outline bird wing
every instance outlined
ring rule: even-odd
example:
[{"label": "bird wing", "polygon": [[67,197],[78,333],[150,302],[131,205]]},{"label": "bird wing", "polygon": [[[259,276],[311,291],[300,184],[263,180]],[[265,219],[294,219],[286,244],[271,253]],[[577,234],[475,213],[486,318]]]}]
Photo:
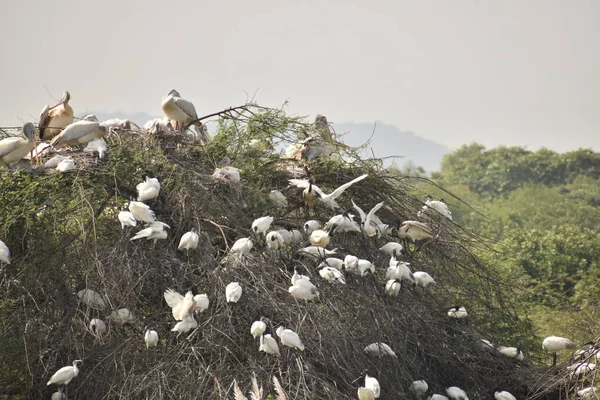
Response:
[{"label": "bird wing", "polygon": [[18,148],[19,148],[22,143],[23,139],[20,137],[11,137],[9,138],[3,139],[0,143],[0,157],[3,157],[9,154]]},{"label": "bird wing", "polygon": [[100,124],[101,123],[82,120],[71,124],[67,126],[64,130],[51,141],[51,145],[54,146],[58,145],[64,142],[68,142],[82,137],[87,135],[91,132],[99,128]]},{"label": "bird wing", "polygon": [[193,104],[190,102],[186,100],[179,97],[174,97],[174,101],[177,106],[178,107],[187,115],[192,119],[196,119],[198,118],[196,110]]},{"label": "bird wing", "polygon": [[371,222],[373,217],[378,210],[384,205],[384,202],[380,202],[371,209],[366,218],[366,223],[370,223]]},{"label": "bird wing", "polygon": [[173,310],[179,306],[183,301],[184,300],[184,296],[183,296],[177,292],[171,289],[167,289],[164,293],[164,298],[167,303]]},{"label": "bird wing", "polygon": [[50,106],[46,105],[40,114],[39,123],[38,122],[39,128],[39,135],[41,140],[43,137],[43,132],[44,132],[52,117],[51,116],[49,112],[50,110]]},{"label": "bird wing", "polygon": [[332,199],[335,199],[341,195],[348,188],[355,183],[356,183],[364,179],[368,176],[368,174],[364,174],[353,180],[349,182],[342,185],[332,192],[330,195]]},{"label": "bird wing", "polygon": [[362,222],[364,222],[366,219],[366,215],[362,209],[358,206],[357,206],[353,200],[351,200],[354,207],[358,212],[360,216]]}]

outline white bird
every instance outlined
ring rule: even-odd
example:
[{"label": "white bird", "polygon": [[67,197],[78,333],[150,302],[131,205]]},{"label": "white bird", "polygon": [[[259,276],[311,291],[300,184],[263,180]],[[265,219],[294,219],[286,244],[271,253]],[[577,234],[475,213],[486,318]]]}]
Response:
[{"label": "white bird", "polygon": [[154,221],[148,225],[148,227],[137,232],[130,240],[131,241],[143,238],[146,238],[146,240],[154,240],[154,244],[159,239],[167,239],[168,235],[164,228],[171,228],[166,224],[158,221]]},{"label": "white bird", "polygon": [[[192,103],[182,98],[176,90],[171,90],[163,99],[161,105],[162,110],[165,116],[171,120],[171,124],[175,123],[174,129],[181,131],[185,126],[198,118],[196,110]],[[198,135],[200,135],[201,142],[206,142],[208,139],[201,123],[198,121],[193,124]]]},{"label": "white bird", "polygon": [[82,289],[77,294],[78,298],[88,307],[97,310],[101,311],[106,309],[106,304],[102,296],[98,293],[93,290],[89,289]]},{"label": "white bird", "polygon": [[318,229],[313,231],[312,231],[309,237],[309,240],[312,246],[325,247],[329,244],[330,240],[330,236],[328,232],[324,230]]},{"label": "white bird", "polygon": [[128,208],[129,210],[136,220],[143,222],[150,223],[155,221],[155,213],[151,210],[149,206],[141,202],[135,201],[130,201]]},{"label": "white bird", "polygon": [[58,148],[67,145],[77,145],[86,144],[92,140],[105,137],[111,132],[107,127],[97,122],[82,120],[69,124],[69,125],[51,140],[50,145],[54,148]]},{"label": "white bird", "polygon": [[286,346],[296,348],[303,351],[305,347],[297,333],[290,329],[287,329],[282,326],[279,326],[276,331],[277,335],[280,339],[281,343]]},{"label": "white bird", "polygon": [[597,399],[600,391],[597,388],[590,386],[577,391],[577,396],[581,398],[586,400],[590,399]]},{"label": "white bird", "polygon": [[280,231],[270,231],[266,236],[266,244],[268,248],[272,250],[276,250],[280,248],[285,242],[284,238],[283,237],[279,232]]},{"label": "white bird", "polygon": [[103,336],[106,333],[107,329],[106,323],[103,320],[95,318],[90,321],[89,328],[93,335],[99,338]]},{"label": "white bird", "polygon": [[572,374],[578,376],[584,375],[595,370],[597,364],[593,363],[586,362],[584,363],[578,363],[568,366],[567,369],[568,371],[572,371]]},{"label": "white bird", "polygon": [[461,319],[467,317],[468,315],[466,308],[463,306],[458,305],[449,309],[447,315],[451,318]]},{"label": "white bird", "polygon": [[420,397],[424,395],[427,391],[429,388],[427,382],[424,380],[417,380],[412,382],[409,388],[409,391],[415,395],[415,396]]},{"label": "white bird", "polygon": [[302,287],[304,287],[310,290],[314,289],[316,290],[317,289],[315,285],[310,281],[310,277],[304,275],[298,274],[296,270],[295,269],[293,276],[291,277],[291,281],[292,285]]},{"label": "white bird", "polygon": [[265,216],[254,220],[251,227],[253,232],[258,235],[259,234],[266,234],[274,220],[274,217],[270,216]]},{"label": "white bird", "polygon": [[109,316],[109,320],[122,324],[133,323],[135,320],[135,318],[130,310],[126,308],[121,308],[117,310],[112,312]]},{"label": "white bird", "polygon": [[242,293],[242,289],[241,285],[237,282],[232,282],[227,285],[226,290],[226,298],[227,302],[230,302],[237,303],[241,297]]},{"label": "white bird", "polygon": [[53,393],[51,397],[51,400],[67,400],[66,394],[62,392],[62,390],[60,387],[58,391]]},{"label": "white bird", "polygon": [[[27,160],[31,160],[35,158],[37,154],[39,158],[39,154],[46,150],[49,146],[50,147],[49,143],[42,142],[36,144],[38,145],[25,156],[23,158]],[[54,167],[49,167],[52,168],[56,168]]]},{"label": "white bird", "polygon": [[166,302],[172,309],[172,314],[174,318],[178,321],[183,320],[195,310],[196,306],[196,302],[194,297],[191,291],[188,291],[184,296],[177,292],[172,289],[168,288],[164,292],[163,296]]},{"label": "white bird", "polygon": [[57,165],[56,170],[60,172],[66,172],[77,169],[76,168],[74,162],[71,158],[68,158],[64,159]]},{"label": "white bird", "polygon": [[554,336],[549,336],[544,339],[542,343],[542,348],[545,350],[553,353],[553,366],[557,365],[556,364],[557,358],[557,353],[564,350],[569,349],[575,350],[577,346],[570,340],[566,338]]},{"label": "white bird", "polygon": [[481,341],[484,347],[487,348],[492,348],[493,350],[494,346],[493,345],[489,340],[485,339],[482,338]]},{"label": "white bird", "polygon": [[145,174],[145,180],[137,185],[136,188],[138,195],[137,201],[140,202],[151,200],[157,198],[160,192],[161,186],[157,178],[151,178]]},{"label": "white bird", "polygon": [[319,293],[317,289],[313,288],[309,288],[305,286],[298,286],[294,285],[289,287],[288,291],[297,299],[304,300],[311,300],[316,297],[318,297]]},{"label": "white bird", "polygon": [[395,259],[390,262],[390,265],[386,271],[386,279],[390,280],[391,279],[396,279],[408,281],[412,283],[416,283],[416,279],[411,271],[409,267],[410,263],[404,262],[397,262]]},{"label": "white bird", "polygon": [[434,394],[427,399],[429,400],[449,400],[448,397],[438,394]]},{"label": "white bird", "polygon": [[433,238],[431,228],[427,224],[417,221],[403,221],[402,225],[398,231],[398,233],[401,238],[408,237],[414,242],[426,239]]},{"label": "white bird", "polygon": [[55,155],[55,156],[51,158],[47,161],[44,164],[44,168],[51,169],[56,169],[61,162],[66,159],[68,159],[68,157],[60,155]]},{"label": "white bird", "polygon": [[377,379],[373,377],[372,377],[367,374],[366,376],[365,374],[365,380],[364,387],[371,390],[373,393],[375,398],[379,398],[380,396],[380,385]]},{"label": "white bird", "polygon": [[361,386],[358,390],[358,400],[375,400],[375,396],[372,390],[368,388],[362,387]]},{"label": "white bird", "polygon": [[120,211],[118,215],[118,218],[121,224],[123,230],[126,226],[131,226],[135,227],[137,224],[136,220],[131,212],[127,211]]},{"label": "white bird", "polygon": [[426,287],[430,284],[435,284],[435,280],[426,272],[421,271],[417,271],[413,273],[414,277],[418,286]]},{"label": "white bird", "polygon": [[363,259],[359,259],[357,265],[357,269],[352,271],[350,271],[362,277],[366,276],[367,273],[375,273],[375,268],[373,264],[368,260]]},{"label": "white bird", "polygon": [[286,197],[285,196],[281,191],[277,190],[271,190],[269,194],[269,199],[278,207],[284,208],[288,206],[288,202]]},{"label": "white bird", "polygon": [[305,234],[309,235],[315,230],[319,230],[322,226],[320,222],[315,220],[307,220],[303,226],[303,231],[304,229]]},{"label": "white bird", "polygon": [[347,254],[349,255],[346,255],[343,262],[343,266],[346,270],[347,272],[351,272],[357,274],[359,258],[353,255]]},{"label": "white bird", "polygon": [[259,320],[254,322],[251,326],[250,332],[255,339],[261,337],[266,330],[267,326],[265,322],[263,321],[263,317]]},{"label": "white bird", "polygon": [[351,214],[341,214],[331,217],[325,225],[325,229],[326,229],[333,233],[356,232],[361,232],[361,228],[353,219],[354,216]]},{"label": "white bird", "polygon": [[230,250],[230,253],[235,253],[243,255],[248,254],[251,250],[253,246],[253,241],[249,238],[239,238],[233,245]]},{"label": "white bird", "polygon": [[0,241],[0,261],[6,263],[6,264],[10,264],[11,257],[10,255],[10,251],[7,245],[1,240]]},{"label": "white bird", "polygon": [[309,246],[298,250],[298,254],[299,253],[304,256],[310,257],[317,260],[329,256],[337,254],[338,249],[328,250],[324,248],[316,246]]},{"label": "white bird", "polygon": [[145,331],[144,340],[147,348],[154,347],[156,347],[158,343],[159,339],[158,333],[154,330],[149,329]]},{"label": "white bird", "polygon": [[259,351],[262,351],[268,354],[271,354],[279,356],[280,354],[279,347],[276,340],[269,334],[268,334],[260,336],[260,340]]},{"label": "white bird", "polygon": [[199,236],[193,229],[192,231],[186,232],[181,238],[178,246],[178,250],[184,249],[189,251],[190,249],[194,249],[198,247],[199,237]]},{"label": "white bird", "polygon": [[68,385],[72,379],[78,375],[79,371],[77,365],[82,363],[82,360],[74,360],[72,366],[66,366],[61,368],[55,372],[46,385],[48,386],[52,384],[63,385]]},{"label": "white bird", "polygon": [[23,125],[23,132],[26,140],[21,137],[10,137],[0,140],[0,165],[4,165],[8,168],[10,165],[19,161],[29,153],[36,147],[35,134],[35,129],[32,123],[29,122]]},{"label": "white bird", "polygon": [[498,346],[496,350],[500,353],[508,357],[517,359],[517,360],[521,361],[524,359],[524,355],[521,349],[514,347]]},{"label": "white bird", "polygon": [[340,186],[329,194],[324,193],[321,189],[307,180],[292,179],[290,182],[291,185],[306,189],[312,186],[312,189],[320,196],[319,200],[332,209],[339,207],[336,201],[336,199],[342,195],[346,189],[347,189],[352,185],[366,178],[369,174],[365,174],[353,180]]},{"label": "white bird", "polygon": [[205,294],[198,294],[194,296],[195,307],[194,310],[196,313],[200,313],[208,309],[210,302],[208,296]]},{"label": "white bird", "polygon": [[331,282],[338,282],[342,284],[346,284],[346,282],[343,273],[339,270],[333,267],[327,266],[323,267],[319,271],[320,276],[324,279]]},{"label": "white bird", "polygon": [[40,138],[43,140],[50,140],[58,134],[65,127],[73,122],[74,114],[73,110],[68,103],[70,99],[70,93],[66,89],[63,93],[62,97],[58,103],[51,107],[47,105],[45,106],[40,114],[39,123],[38,123],[40,130]]},{"label": "white bird", "polygon": [[195,329],[198,325],[197,321],[196,320],[193,315],[193,314],[187,316],[184,320],[178,322],[171,330],[171,331],[176,332],[178,332],[178,338],[181,333],[186,333],[193,329]]},{"label": "white bird", "polygon": [[381,247],[379,250],[391,256],[393,256],[401,253],[403,247],[400,243],[394,242],[388,242],[388,243]]},{"label": "white bird", "polygon": [[352,199],[352,203],[354,207],[358,212],[360,216],[361,220],[361,227],[366,236],[371,237],[377,235],[378,232],[376,224],[372,224],[372,219],[375,214],[384,204],[383,201],[377,204],[370,210],[368,214],[367,214],[359,207],[355,204]]},{"label": "white bird", "polygon": [[381,342],[372,343],[365,347],[364,352],[370,355],[378,357],[388,356],[397,357],[395,353],[390,347],[390,346],[385,343]]},{"label": "white bird", "polygon": [[127,119],[112,118],[104,121],[103,120],[102,124],[108,127],[122,129],[131,129],[131,124],[136,125]]},{"label": "white bird", "polygon": [[389,279],[386,284],[385,291],[389,296],[396,297],[398,294],[401,288],[401,281],[398,279]]},{"label": "white bird", "polygon": [[144,125],[144,129],[148,131],[152,134],[156,134],[167,133],[173,132],[173,127],[171,126],[170,121],[168,117],[162,118],[156,118],[152,120],[147,121]]},{"label": "white bird", "polygon": [[494,396],[496,400],[517,400],[515,396],[513,396],[510,392],[506,391],[495,391]]},{"label": "white bird", "polygon": [[212,176],[214,179],[224,181],[236,182],[240,182],[241,180],[239,169],[231,166],[224,166],[226,167],[216,168]]},{"label": "white bird", "polygon": [[451,386],[451,387],[446,388],[446,392],[449,397],[454,400],[469,400],[467,395],[464,390],[460,389],[460,388],[455,386]]},{"label": "white bird", "polygon": [[107,145],[103,138],[99,138],[93,140],[89,142],[85,148],[83,150],[84,152],[91,153],[98,153],[99,160],[100,159],[104,159],[107,149]]},{"label": "white bird", "polygon": [[333,258],[329,257],[331,258],[327,258],[319,265],[319,269],[327,266],[332,267],[340,271],[342,271],[344,267],[344,261],[338,258]]},{"label": "white bird", "polygon": [[[442,215],[452,221],[452,215],[446,204],[442,200],[438,201],[434,200],[427,200],[425,204],[422,208],[417,214],[417,217],[422,218],[431,218],[435,213]],[[429,212],[429,209],[433,209],[434,213]]]}]

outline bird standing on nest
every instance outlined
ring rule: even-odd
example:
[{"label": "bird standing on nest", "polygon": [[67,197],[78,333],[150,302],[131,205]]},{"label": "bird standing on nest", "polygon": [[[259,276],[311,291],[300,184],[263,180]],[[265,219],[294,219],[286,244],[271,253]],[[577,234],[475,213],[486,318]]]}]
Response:
[{"label": "bird standing on nest", "polygon": [[[173,89],[164,98],[161,104],[162,110],[165,116],[171,120],[171,125],[175,124],[174,129],[181,131],[185,126],[198,118],[196,110],[192,102],[182,99],[179,92]],[[193,124],[201,142],[205,142],[208,140],[206,131],[201,122],[196,122]]]},{"label": "bird standing on nest", "polygon": [[23,127],[23,132],[27,140],[20,137],[12,137],[6,138],[0,141],[0,164],[4,164],[8,169],[10,165],[19,161],[36,147],[35,136],[35,129],[33,123],[26,123]]},{"label": "bird standing on nest", "polygon": [[70,93],[65,90],[62,97],[58,103],[51,107],[47,105],[45,106],[40,115],[39,123],[40,135],[40,139],[45,140],[51,140],[60,133],[62,129],[73,122],[73,116],[74,118],[73,110],[68,103],[70,99]]},{"label": "bird standing on nest", "polygon": [[51,140],[51,147],[58,148],[68,145],[80,145],[89,143],[93,140],[107,136],[111,130],[98,122],[82,120],[69,125]]}]

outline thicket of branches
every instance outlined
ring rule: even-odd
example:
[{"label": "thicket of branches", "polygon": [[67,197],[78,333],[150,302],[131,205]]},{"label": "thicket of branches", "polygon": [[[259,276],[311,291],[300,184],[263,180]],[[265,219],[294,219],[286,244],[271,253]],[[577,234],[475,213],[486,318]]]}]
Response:
[{"label": "thicket of branches", "polygon": [[[444,386],[460,386],[473,398],[492,398],[494,387],[506,388],[521,399],[533,391],[551,399],[567,393],[569,386],[553,386],[552,390],[540,393],[541,372],[528,361],[517,362],[481,344],[482,337],[498,345],[518,345],[535,360],[539,345],[527,321],[518,318],[519,305],[512,302],[513,286],[474,256],[478,248],[491,245],[458,224],[444,219],[434,223],[435,236],[414,253],[411,268],[429,272],[437,283],[425,289],[404,287],[396,299],[384,294],[388,257],[377,249],[394,238],[367,238],[360,234],[335,234],[329,247],[373,261],[378,271],[365,278],[347,276],[347,285],[333,285],[319,277],[315,262],[297,257],[296,250],[306,242],[277,253],[266,251],[264,241],[254,237],[255,247],[246,265],[220,264],[235,239],[252,235],[250,228],[253,219],[269,214],[276,217],[274,226],[300,229],[306,219],[297,189],[287,187],[287,179],[309,174],[322,189],[331,189],[366,172],[370,177],[348,189],[340,200],[342,209],[349,208],[351,199],[367,210],[382,200],[387,205],[377,214],[388,224],[415,219],[426,194],[412,187],[409,180],[385,170],[380,160],[361,160],[351,163],[327,158],[313,161],[283,160],[279,154],[248,145],[252,139],[269,142],[277,148],[304,138],[315,129],[301,118],[290,118],[279,110],[247,107],[221,115],[219,133],[205,145],[192,144],[180,135],[153,135],[145,131],[123,131],[111,139],[107,160],[101,161],[87,154],[75,154],[78,171],[55,175],[40,168],[15,170],[0,174],[0,238],[11,248],[13,263],[3,266],[0,282],[0,388],[18,398],[49,398],[54,389],[45,386],[53,372],[75,359],[83,360],[79,376],[69,384],[69,398],[101,399],[112,398],[233,398],[233,379],[248,393],[253,373],[269,395],[274,395],[271,378],[276,376],[291,399],[353,399],[366,374],[377,377],[382,387],[382,399],[408,398],[408,386],[414,379],[426,379],[432,393],[444,393]],[[143,172],[158,177],[162,185],[160,197],[148,203],[161,221],[170,225],[167,241],[129,241],[138,228],[122,230],[116,216],[120,208],[132,197]],[[170,331],[175,323],[162,295],[166,288],[209,295],[210,308],[199,316],[199,329],[178,338]],[[258,343],[250,334],[250,325],[263,315],[273,321],[269,334],[280,324],[296,330],[306,346],[304,353],[281,346],[282,356],[278,358],[258,351]],[[318,301],[297,301],[287,292],[294,269],[311,277],[321,293]],[[75,294],[86,287],[104,295],[109,307],[104,311],[87,310]],[[226,158],[241,171],[242,183],[216,181],[211,177],[216,166]],[[194,227],[201,232],[200,247],[188,253],[176,250],[180,237]],[[372,342],[386,342],[398,356],[375,358],[362,351]],[[126,306],[137,317],[134,323],[123,325],[108,320],[110,312]],[[243,296],[237,304],[225,303],[225,286],[235,280],[243,286]],[[91,318],[101,318],[109,324],[109,333],[100,341],[87,329]],[[283,190],[290,202],[287,209],[277,208],[267,197],[271,189]],[[158,347],[146,350],[143,339],[146,325],[157,330],[161,339]],[[446,310],[457,303],[466,306],[470,316],[464,320],[449,319]],[[333,215],[329,209],[317,208],[323,223]],[[351,156],[356,150],[343,148]]]}]

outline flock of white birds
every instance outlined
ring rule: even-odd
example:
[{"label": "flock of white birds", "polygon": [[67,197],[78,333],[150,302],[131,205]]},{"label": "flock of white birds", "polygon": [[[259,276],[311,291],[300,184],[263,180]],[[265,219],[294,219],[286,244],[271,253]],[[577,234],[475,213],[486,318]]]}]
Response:
[{"label": "flock of white birds", "polygon": [[[362,277],[376,272],[371,261],[349,254],[337,259],[338,249],[327,249],[332,235],[345,232],[363,233],[368,238],[397,236],[403,244],[391,241],[378,249],[391,257],[386,273],[385,294],[397,297],[403,284],[425,287],[436,282],[426,271],[411,272],[410,263],[397,260],[410,239],[413,243],[434,237],[429,222],[442,216],[452,221],[452,215],[445,202],[428,199],[417,215],[422,221],[405,221],[397,229],[382,222],[376,214],[385,204],[379,203],[366,213],[352,200],[356,216],[347,211],[332,217],[324,224],[317,220],[306,221],[302,230],[272,229],[274,217],[267,216],[256,219],[250,228],[256,237],[263,237],[268,251],[277,251],[284,246],[301,244],[307,236],[310,245],[298,250],[299,255],[319,262],[319,275],[327,282],[345,285],[347,273]],[[28,123],[22,128],[27,139],[11,138],[0,141],[0,161],[8,166],[27,156],[32,159],[47,148],[67,144],[87,144],[86,151],[95,152],[102,158],[107,148],[102,138],[114,128],[126,127],[129,121],[113,120],[100,124],[91,116],[73,123],[73,112],[68,103],[70,95],[66,90],[61,101],[53,107],[45,106],[40,119],[40,139],[52,141],[35,149],[34,124]],[[140,223],[145,225],[130,240],[146,239],[155,241],[168,238],[169,225],[156,220],[154,212],[144,202],[156,199],[162,189],[158,179],[146,176],[144,181],[137,185],[138,199],[128,203],[128,211],[122,210],[117,214],[122,228],[135,227]],[[166,118],[150,121],[144,128],[165,131],[182,128],[187,124],[193,125],[200,140],[206,141],[205,127],[198,121],[194,106],[173,90],[163,99],[162,108]],[[196,315],[208,309],[210,302],[207,294],[194,294],[189,291],[184,295],[168,287],[164,292],[164,299],[171,308],[175,324],[171,330],[181,335],[198,327]],[[367,178],[366,173],[342,185],[330,193],[325,192],[308,179],[289,179],[290,186],[302,189],[302,199],[307,210],[314,210],[318,201],[333,211],[339,207],[336,200],[351,186]],[[262,318],[251,325],[250,334],[259,341],[259,351],[276,356],[280,355],[278,341],[267,330],[268,319]],[[318,289],[309,276],[299,275],[296,270],[291,278],[290,295],[297,299],[308,301],[320,296]],[[59,369],[46,383],[59,385],[59,391],[53,394],[53,400],[66,397],[62,390],[79,374],[78,365],[83,361],[75,360],[72,365]],[[577,355],[586,361],[567,367],[574,375],[581,376],[594,371],[596,365],[588,360],[598,355],[598,348],[591,346]],[[255,245],[249,237],[236,240],[225,260],[243,263]],[[280,326],[274,331],[282,345],[302,351],[306,348],[299,335],[291,329]],[[366,375],[362,386],[358,390],[358,399],[363,400],[380,398],[381,391],[377,378]],[[108,307],[101,294],[90,289],[78,291],[79,300],[88,307],[97,310],[104,310]],[[556,365],[556,352],[577,347],[568,339],[551,336],[543,340],[542,348],[553,353]],[[435,394],[428,396],[430,400],[469,400],[466,392],[455,386],[445,388],[447,396]],[[215,169],[213,177],[220,180],[240,182],[240,174],[238,168],[228,166]],[[188,251],[198,248],[199,234],[193,230],[181,236],[178,249]],[[372,343],[363,349],[366,353],[379,357],[396,355],[386,343]],[[237,281],[226,285],[225,298],[228,303],[236,303],[242,298],[243,288]],[[111,313],[108,319],[123,324],[133,322],[136,318],[128,308],[121,308]],[[72,159],[57,156],[45,164],[61,171],[75,169]],[[107,325],[102,319],[95,318],[90,321],[89,328],[93,335],[100,338],[107,333]],[[410,385],[409,391],[420,399],[428,392],[429,386],[425,380],[417,380]],[[498,346],[495,350],[507,356],[521,361],[524,357],[523,352],[517,347]],[[159,345],[159,335],[154,329],[146,329],[144,336],[145,346],[149,348]],[[464,306],[458,305],[447,310],[448,318],[465,319],[469,314]],[[287,206],[287,199],[279,190],[271,190],[268,196],[274,204],[281,207]],[[10,264],[10,250],[0,239],[0,262]],[[497,390],[494,395],[497,400],[516,399],[510,392]],[[580,397],[589,398],[597,393],[592,386],[578,391]],[[482,339],[484,345],[494,348],[490,342]]]}]

